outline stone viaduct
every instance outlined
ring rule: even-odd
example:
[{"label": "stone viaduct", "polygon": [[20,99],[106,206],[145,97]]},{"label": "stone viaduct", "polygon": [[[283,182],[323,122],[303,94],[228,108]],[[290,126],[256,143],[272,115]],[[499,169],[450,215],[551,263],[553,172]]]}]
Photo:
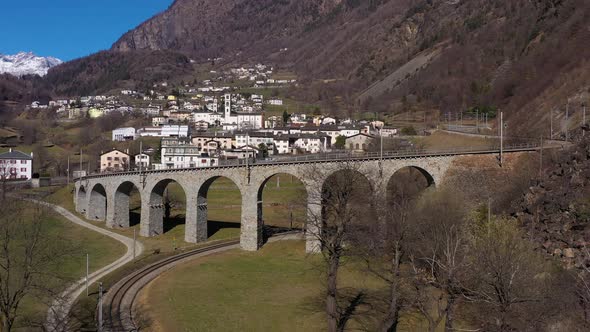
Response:
[{"label": "stone viaduct", "polygon": [[[146,237],[156,236],[163,233],[164,205],[163,199],[165,187],[172,182],[177,182],[184,190],[186,197],[185,226],[185,241],[191,243],[207,241],[207,195],[209,187],[217,178],[224,177],[233,181],[240,191],[242,199],[240,240],[242,249],[252,251],[259,249],[263,243],[262,192],[266,183],[273,175],[287,173],[297,178],[303,183],[308,195],[308,219],[321,214],[321,194],[324,183],[329,177],[339,171],[352,169],[364,176],[375,193],[381,195],[386,194],[388,182],[398,170],[408,167],[416,168],[425,176],[430,186],[441,183],[453,160],[459,155],[474,154],[498,154],[498,151],[485,151],[462,153],[444,153],[380,157],[376,156],[359,157],[335,160],[331,159],[307,161],[286,161],[257,163],[249,165],[235,165],[199,168],[101,174],[84,177],[76,181],[74,198],[76,210],[91,220],[106,220],[107,227],[129,227],[129,199],[132,188],[137,188],[141,197],[140,235]],[[313,235],[317,230],[308,222],[306,247],[308,252],[317,250],[318,244]],[[507,152],[530,151],[536,148],[517,149]]]}]

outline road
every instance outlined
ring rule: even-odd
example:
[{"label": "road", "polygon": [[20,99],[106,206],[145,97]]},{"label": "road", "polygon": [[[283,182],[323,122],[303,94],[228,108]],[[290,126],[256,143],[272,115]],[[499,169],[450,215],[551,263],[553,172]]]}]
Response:
[{"label": "road", "polygon": [[[93,284],[108,274],[133,260],[133,247],[134,243],[133,239],[99,227],[84,221],[64,208],[53,204],[33,199],[26,199],[26,200],[49,207],[64,217],[71,222],[99,233],[110,237],[124,244],[127,248],[126,253],[114,262],[90,274],[88,283]],[[85,291],[86,280],[84,276],[65,290],[61,295],[59,299],[55,300],[48,310],[46,325],[47,331],[62,331],[67,330],[67,317],[73,305],[79,296]],[[143,251],[143,245],[136,240],[135,251],[136,256],[140,256]]]}]

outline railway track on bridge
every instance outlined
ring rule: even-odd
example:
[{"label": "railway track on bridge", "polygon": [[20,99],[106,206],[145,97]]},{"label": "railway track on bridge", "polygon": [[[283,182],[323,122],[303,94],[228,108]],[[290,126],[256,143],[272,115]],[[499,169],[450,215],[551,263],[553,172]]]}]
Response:
[{"label": "railway track on bridge", "polygon": [[[142,327],[142,322],[137,321],[133,311],[135,302],[140,291],[148,284],[159,275],[178,264],[183,262],[189,259],[239,247],[240,240],[234,240],[191,250],[174,256],[168,257],[137,270],[122,279],[111,287],[106,294],[103,301],[103,331],[118,332],[139,331]],[[270,237],[277,238],[280,236],[288,236],[300,233],[299,231],[289,231],[276,234]]]},{"label": "railway track on bridge", "polygon": [[[465,155],[499,154],[501,150],[500,147],[476,148],[459,148],[444,150],[407,150],[357,153],[352,152],[321,153],[291,157],[282,157],[270,160],[249,159],[249,161],[243,160],[222,160],[218,165],[201,167],[183,168],[167,168],[154,170],[110,172],[93,174],[83,177],[77,180],[85,180],[97,178],[114,177],[124,175],[138,175],[159,174],[173,172],[190,172],[199,170],[231,168],[232,169],[261,167],[316,163],[351,162],[373,161],[384,160],[395,160],[452,156]],[[552,146],[548,145],[543,147],[535,143],[525,143],[504,146],[503,150],[504,153],[536,151],[545,148],[554,148],[559,146],[557,145]]]}]

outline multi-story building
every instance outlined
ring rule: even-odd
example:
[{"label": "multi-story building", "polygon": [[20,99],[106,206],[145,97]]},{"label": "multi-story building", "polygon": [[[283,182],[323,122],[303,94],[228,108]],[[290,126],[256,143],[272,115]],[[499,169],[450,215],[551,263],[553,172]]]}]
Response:
[{"label": "multi-story building", "polygon": [[192,144],[198,147],[203,148],[204,146],[212,141],[218,142],[218,147],[222,149],[231,149],[233,144],[234,136],[229,133],[225,133],[221,132],[221,133],[216,132],[214,133],[197,133],[192,136]]},{"label": "multi-story building", "polygon": [[129,170],[130,166],[130,158],[129,154],[116,149],[113,150],[100,155],[100,172],[107,172],[122,171]]},{"label": "multi-story building", "polygon": [[137,131],[137,136],[144,137],[189,137],[189,127],[186,125],[164,125],[160,127],[146,127],[142,128]]},{"label": "multi-story building", "polygon": [[299,134],[297,135],[291,135],[290,138],[291,146],[294,148],[304,152],[311,153],[319,153],[327,150],[330,146],[331,140],[329,136],[322,134]]},{"label": "multi-story building", "polygon": [[275,136],[274,141],[275,148],[275,152],[278,154],[287,154],[290,152],[289,139],[288,135],[283,136],[281,135],[279,136]]},{"label": "multi-story building", "polygon": [[162,138],[161,157],[161,164],[155,167],[159,169],[188,168],[214,166],[218,164],[218,158],[207,155],[202,153],[200,148],[192,144],[188,138]]},{"label": "multi-story building", "polygon": [[169,117],[167,116],[154,116],[152,119],[152,125],[156,127],[169,124]]},{"label": "multi-story building", "polygon": [[113,129],[112,134],[112,140],[115,141],[121,141],[134,140],[136,135],[136,131],[135,128],[131,127],[125,127],[121,128]]},{"label": "multi-story building", "polygon": [[135,166],[136,169],[149,169],[151,164],[150,161],[151,159],[149,155],[144,153],[141,153],[134,156]]},{"label": "multi-story building", "polygon": [[0,178],[9,179],[32,179],[33,159],[33,152],[29,155],[24,153],[20,151],[9,149],[9,151],[4,153],[0,153]]}]

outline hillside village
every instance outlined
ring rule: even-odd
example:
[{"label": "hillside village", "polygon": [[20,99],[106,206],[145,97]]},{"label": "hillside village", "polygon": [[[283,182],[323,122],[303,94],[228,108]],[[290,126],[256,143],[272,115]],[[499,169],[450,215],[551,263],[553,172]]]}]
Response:
[{"label": "hillside village", "polygon": [[143,92],[128,89],[124,89],[108,95],[98,95],[52,100],[45,104],[35,101],[28,108],[32,110],[54,109],[59,120],[64,122],[81,121],[85,119],[98,119],[118,113],[123,116],[132,115],[136,118],[141,118],[146,125],[114,128],[110,136],[113,143],[154,138],[160,139],[159,148],[148,146],[135,155],[120,150],[104,151],[95,159],[100,161],[100,167],[88,166],[87,171],[111,172],[133,169],[159,169],[213,166],[247,159],[266,158],[278,158],[285,155],[328,153],[337,149],[345,149],[355,152],[368,151],[375,136],[394,137],[399,133],[396,128],[388,127],[381,121],[357,121],[349,118],[341,119],[334,116],[297,112],[289,113],[281,97],[266,93],[271,89],[278,89],[297,84],[297,79],[272,79],[273,68],[262,64],[232,68],[221,72],[211,71],[204,80],[178,86],[168,82],[153,83],[153,89]]}]

